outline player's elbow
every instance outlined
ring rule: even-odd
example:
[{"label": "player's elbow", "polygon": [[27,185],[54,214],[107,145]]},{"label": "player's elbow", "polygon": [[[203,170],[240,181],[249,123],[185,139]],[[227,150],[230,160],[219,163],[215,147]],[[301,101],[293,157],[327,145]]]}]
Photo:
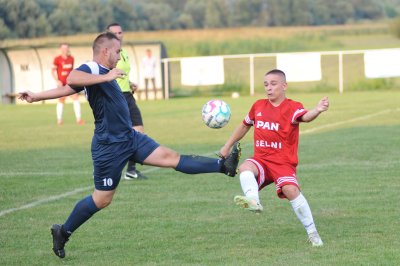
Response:
[{"label": "player's elbow", "polygon": [[307,123],[313,120],[309,118],[311,117],[306,114],[297,119],[298,122]]},{"label": "player's elbow", "polygon": [[73,70],[68,76],[66,80],[67,84],[72,87],[75,87],[80,86],[78,77],[77,76],[75,72]]},{"label": "player's elbow", "polygon": [[73,77],[73,73],[71,72],[68,76],[66,80],[66,83],[71,86],[73,85],[74,78]]}]

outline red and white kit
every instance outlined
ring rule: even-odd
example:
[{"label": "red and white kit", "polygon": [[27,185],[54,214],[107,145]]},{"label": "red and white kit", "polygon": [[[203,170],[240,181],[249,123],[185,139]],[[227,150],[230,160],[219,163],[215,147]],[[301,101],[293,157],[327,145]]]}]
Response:
[{"label": "red and white kit", "polygon": [[58,79],[63,83],[61,84],[66,85],[67,82],[66,81],[69,74],[73,69],[74,61],[74,57],[70,55],[65,58],[64,59],[61,55],[56,57],[55,58],[53,62],[54,66],[54,67],[57,71]]},{"label": "red and white kit", "polygon": [[268,99],[262,99],[255,102],[243,122],[247,126],[254,126],[254,156],[246,160],[255,164],[258,169],[257,181],[260,189],[273,182],[275,182],[278,197],[285,198],[281,190],[283,185],[291,184],[299,187],[296,176],[296,167],[298,163],[298,159],[297,155],[299,136],[299,125],[298,118],[307,112],[301,103],[286,98],[280,105],[276,107],[271,104]]}]

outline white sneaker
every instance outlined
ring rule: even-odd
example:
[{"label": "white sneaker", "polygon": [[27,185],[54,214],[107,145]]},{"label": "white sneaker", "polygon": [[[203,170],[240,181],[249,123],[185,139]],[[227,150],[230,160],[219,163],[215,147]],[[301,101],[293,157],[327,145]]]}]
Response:
[{"label": "white sneaker", "polygon": [[319,235],[317,231],[313,232],[309,234],[308,235],[308,241],[311,242],[312,246],[316,247],[321,246],[323,246],[323,244],[322,240]]},{"label": "white sneaker", "polygon": [[128,180],[138,179],[138,175],[136,171],[134,170],[132,171],[127,171],[124,177],[127,181]]},{"label": "white sneaker", "polygon": [[258,213],[262,212],[263,210],[263,206],[259,203],[256,202],[256,200],[243,196],[235,196],[234,198],[234,202],[239,206],[250,211],[252,211]]}]

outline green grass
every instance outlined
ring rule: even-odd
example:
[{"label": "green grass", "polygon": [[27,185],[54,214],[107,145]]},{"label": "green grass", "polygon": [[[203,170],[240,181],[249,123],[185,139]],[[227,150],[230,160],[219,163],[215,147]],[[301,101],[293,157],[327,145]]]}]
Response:
[{"label": "green grass", "polygon": [[[300,183],[312,209],[315,221],[325,244],[322,248],[312,248],[306,241],[306,234],[287,201],[278,199],[272,186],[261,191],[261,200],[266,210],[260,215],[254,215],[234,206],[232,198],[241,191],[238,179],[217,174],[185,175],[170,169],[139,167],[151,178],[146,181],[121,181],[113,203],[77,230],[66,247],[67,257],[61,261],[51,253],[50,224],[64,222],[77,201],[91,192],[92,181],[91,174],[90,143],[93,130],[91,112],[87,104],[83,104],[83,117],[89,122],[84,126],[74,125],[72,106],[68,104],[65,109],[65,124],[62,128],[55,125],[55,105],[38,105],[0,106],[0,212],[32,203],[82,188],[83,191],[0,216],[0,265],[397,265],[400,260],[400,240],[397,197],[400,186],[400,148],[400,92],[396,91],[328,93],[331,101],[331,109],[313,122],[301,126],[298,175]],[[232,106],[232,120],[225,128],[218,130],[209,129],[201,123],[200,109],[208,98],[139,102],[143,114],[147,133],[161,143],[182,152],[213,156],[244,116],[256,98],[242,97],[238,99],[222,98]],[[289,93],[288,97],[301,101],[308,108],[312,108],[324,94]],[[243,159],[252,154],[251,137],[250,133],[243,141]]]},{"label": "green grass", "polygon": [[[236,54],[309,51],[342,50],[392,48],[399,47],[400,39],[391,30],[393,24],[389,21],[363,23],[343,25],[315,26],[273,27],[253,27],[185,30],[154,31],[138,32],[124,32],[124,42],[141,43],[159,41],[164,43],[169,57],[184,57],[229,54]],[[33,39],[9,39],[0,41],[0,48],[6,48],[16,46],[36,46],[57,45],[61,42],[66,42],[74,45],[86,43],[90,46],[97,33],[66,36],[37,38]]]}]

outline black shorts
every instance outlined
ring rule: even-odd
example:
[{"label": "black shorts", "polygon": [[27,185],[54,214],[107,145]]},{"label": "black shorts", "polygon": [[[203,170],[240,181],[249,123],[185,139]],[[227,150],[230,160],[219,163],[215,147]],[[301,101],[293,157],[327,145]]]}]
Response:
[{"label": "black shorts", "polygon": [[123,96],[124,95],[127,102],[130,114],[132,125],[133,126],[143,126],[143,122],[142,118],[141,113],[136,103],[136,101],[132,93],[128,92],[123,92]]}]

